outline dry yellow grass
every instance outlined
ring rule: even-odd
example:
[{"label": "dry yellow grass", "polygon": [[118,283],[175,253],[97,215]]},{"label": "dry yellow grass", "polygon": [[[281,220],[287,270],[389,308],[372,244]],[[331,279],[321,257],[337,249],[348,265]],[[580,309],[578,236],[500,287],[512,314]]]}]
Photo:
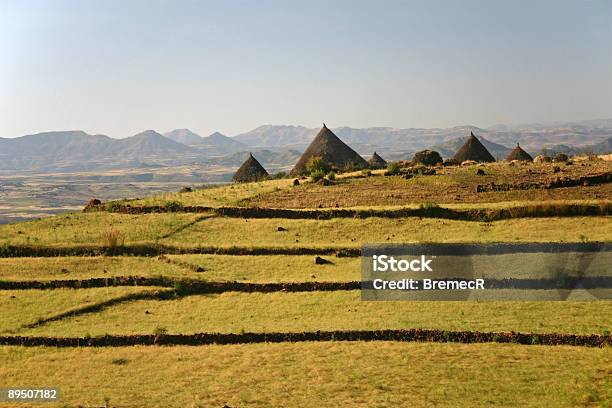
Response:
[{"label": "dry yellow grass", "polygon": [[[173,245],[183,245],[197,243],[201,245],[236,246],[275,246],[292,247],[311,246],[324,247],[329,246],[358,247],[365,243],[465,242],[517,242],[608,241],[612,241],[612,217],[534,218],[516,219],[491,222],[479,222],[408,218],[400,219],[374,218],[362,219],[300,220],[276,219],[246,219],[210,218],[196,224],[161,241]],[[287,231],[277,232],[279,226],[283,227]]]},{"label": "dry yellow grass", "polygon": [[[510,183],[547,183],[559,177],[575,178],[612,171],[612,167],[609,162],[599,161],[586,161],[579,164],[568,166],[561,164],[536,164],[512,166],[502,162],[484,165],[485,176],[476,175],[476,166],[436,168],[436,174],[427,176],[419,175],[406,180],[401,176],[390,177],[379,174],[370,177],[350,179],[350,176],[361,176],[361,172],[339,176],[337,184],[330,186],[309,183],[295,188],[285,188],[267,192],[245,199],[245,203],[249,205],[278,208],[316,208],[320,205],[327,208],[334,207],[381,206],[415,204],[427,202],[450,204],[465,203],[490,203],[514,201],[547,202],[551,200],[604,199],[612,199],[612,185],[608,184],[587,187],[517,190],[476,193],[476,186],[491,183],[501,184]],[[554,167],[560,167],[560,172],[554,173]]]},{"label": "dry yellow grass", "polygon": [[[291,247],[314,246],[344,246],[357,247],[365,243],[460,242],[520,242],[605,241],[612,241],[612,217],[596,217],[526,218],[487,222],[460,221],[437,219],[404,218],[400,219],[380,218],[355,219],[339,218],[329,220],[251,219],[230,218],[193,214],[156,214],[130,215],[106,213],[84,213],[58,216],[30,222],[0,226],[0,244],[65,246],[76,245],[101,245],[101,235],[110,228],[125,233],[125,245],[161,243],[185,247],[204,246],[280,246]],[[279,226],[285,227],[288,231],[277,231]]]},{"label": "dry yellow grass", "polygon": [[[275,282],[314,281],[356,281],[360,279],[361,262],[360,258],[346,258],[331,256],[325,257],[334,264],[314,265],[313,256],[260,256],[208,255],[165,255],[171,262],[166,262],[157,257],[69,257],[47,258],[0,258],[0,280],[13,281],[41,281],[75,279],[108,278],[123,276],[164,277],[181,279],[185,278],[207,281]],[[205,271],[197,272],[197,267],[201,267]],[[182,267],[173,262],[182,263]]]},{"label": "dry yellow grass", "polygon": [[169,202],[176,201],[186,206],[192,205],[216,207],[222,206],[235,205],[246,199],[252,198],[264,194],[291,187],[293,179],[280,179],[278,180],[269,180],[251,183],[231,184],[209,188],[202,189],[186,193],[168,193],[129,202],[132,205],[164,205]]},{"label": "dry yellow grass", "polygon": [[418,407],[484,407],[501,406],[542,407],[609,406],[612,396],[610,369],[612,362],[612,348],[597,349],[574,347],[521,346],[504,344],[480,344],[476,345],[376,342],[350,343],[324,343],[265,344],[187,347],[156,347],[86,348],[65,349],[0,347],[0,376],[4,386],[24,384],[60,388],[62,403],[68,406],[98,406],[137,407],[243,407],[321,407],[325,406]]},{"label": "dry yellow grass", "polygon": [[[124,244],[143,242],[154,242],[171,235],[205,216],[197,214],[160,214],[130,215],[103,213],[72,213],[26,222],[0,226],[0,245],[8,243],[33,246],[44,245],[58,246],[67,245],[84,245],[82,244],[104,246],[109,244],[108,235],[110,230],[118,238],[122,238]],[[118,239],[115,243],[119,243]]]},{"label": "dry yellow grass", "polygon": [[19,328],[34,322],[87,306],[93,305],[130,294],[151,291],[151,288],[133,287],[119,287],[111,288],[79,289],[59,289],[43,291],[39,290],[22,290],[0,291],[0,310],[2,314],[0,321],[0,334],[12,333],[19,330]]},{"label": "dry yellow grass", "polygon": [[68,335],[73,336],[113,334],[152,334],[157,327],[163,327],[171,333],[229,332],[293,332],[326,330],[367,330],[425,328],[448,330],[547,332],[586,334],[601,334],[612,329],[612,302],[603,301],[583,302],[568,301],[564,302],[475,302],[471,301],[457,302],[361,301],[359,290],[338,292],[274,293],[248,293],[228,292],[216,295],[196,295],[173,300],[143,300],[120,304],[96,313],[66,319],[21,332],[27,334],[58,336]]},{"label": "dry yellow grass", "polygon": [[53,280],[103,278],[109,278],[119,276],[165,276],[181,278],[202,276],[193,272],[172,264],[161,262],[156,258],[144,257],[110,257],[100,256],[98,257],[68,257],[46,258],[0,258],[0,280],[14,281]]}]

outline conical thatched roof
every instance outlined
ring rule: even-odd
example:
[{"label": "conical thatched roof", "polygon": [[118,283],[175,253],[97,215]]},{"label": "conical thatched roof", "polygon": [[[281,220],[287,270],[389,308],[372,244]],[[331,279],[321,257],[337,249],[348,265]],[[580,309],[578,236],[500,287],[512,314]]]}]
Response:
[{"label": "conical thatched roof", "polygon": [[387,167],[387,162],[379,155],[375,152],[374,152],[371,158],[368,162],[369,166],[374,169],[379,169]]},{"label": "conical thatched roof", "polygon": [[250,152],[249,156],[236,172],[233,177],[233,182],[251,182],[260,180],[268,176],[268,172],[263,167],[253,156]]},{"label": "conical thatched roof", "polygon": [[456,152],[452,159],[458,162],[462,162],[467,160],[471,160],[479,162],[495,162],[495,159],[479,140],[475,136],[471,131],[466,143]]},{"label": "conical thatched roof", "polygon": [[323,123],[323,126],[296,164],[291,173],[294,174],[302,174],[307,171],[306,166],[311,159],[317,157],[339,170],[358,169],[367,167],[368,163],[363,158],[347,145],[343,142],[329,129]]},{"label": "conical thatched roof", "polygon": [[514,160],[525,161],[533,161],[533,159],[526,151],[522,149],[518,143],[517,144],[517,145],[510,153],[505,160],[510,161]]}]

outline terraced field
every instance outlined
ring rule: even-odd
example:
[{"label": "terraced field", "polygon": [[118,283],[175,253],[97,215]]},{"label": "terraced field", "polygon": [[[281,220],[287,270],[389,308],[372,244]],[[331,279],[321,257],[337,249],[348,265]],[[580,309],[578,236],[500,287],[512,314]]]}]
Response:
[{"label": "terraced field", "polygon": [[[132,206],[164,205],[169,201],[212,209],[190,214],[179,207],[164,213],[130,214],[102,211],[67,214],[23,223],[0,226],[0,357],[0,384],[61,388],[61,406],[174,407],[194,406],[407,406],[609,406],[612,401],[612,336],[612,301],[558,302],[364,302],[360,296],[360,247],[367,243],[443,242],[447,243],[508,242],[612,242],[609,184],[576,187],[561,198],[571,197],[573,201],[556,200],[557,188],[546,198],[541,191],[515,197],[471,192],[472,198],[447,204],[447,208],[500,209],[542,203],[558,206],[596,205],[597,215],[526,216],[517,211],[509,218],[491,222],[440,218],[435,211],[424,215],[302,218],[225,216],[213,209],[225,206],[270,206],[319,210],[318,201],[325,198],[324,206],[377,209],[418,208],[426,201],[436,201],[426,186],[437,185],[432,179],[412,180],[377,175],[367,178],[346,177],[331,187],[305,183],[295,188],[290,180],[277,180],[161,196],[126,203]],[[458,169],[439,180],[471,186],[478,182],[470,169]],[[571,177],[603,170],[600,164],[562,169]],[[496,165],[489,172],[505,176],[518,170]],[[395,197],[377,202],[372,191]],[[520,173],[529,178],[529,166],[520,166]],[[320,256],[329,263],[316,264],[313,257]]]},{"label": "terraced field", "polygon": [[365,219],[334,218],[330,220],[260,219],[214,217],[192,214],[155,214],[127,215],[107,213],[62,215],[20,224],[12,224],[2,227],[0,245],[68,247],[80,246],[89,247],[99,247],[108,246],[108,237],[115,232],[122,237],[124,245],[168,245],[181,248],[216,247],[280,247],[285,248],[320,247],[360,247],[363,243],[465,242],[554,242],[605,241],[609,234],[612,223],[610,216],[600,217],[575,217],[523,218],[490,222],[478,222],[412,217],[396,219],[374,217]]}]

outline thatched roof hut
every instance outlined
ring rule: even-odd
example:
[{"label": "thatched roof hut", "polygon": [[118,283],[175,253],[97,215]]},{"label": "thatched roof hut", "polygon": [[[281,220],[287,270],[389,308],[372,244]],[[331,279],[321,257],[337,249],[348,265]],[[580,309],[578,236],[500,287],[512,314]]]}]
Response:
[{"label": "thatched roof hut", "polygon": [[374,152],[371,158],[368,162],[370,168],[373,169],[380,169],[385,168],[387,167],[387,163],[381,156],[376,153],[378,152]]},{"label": "thatched roof hut", "polygon": [[233,182],[249,182],[258,181],[268,176],[269,174],[261,164],[255,159],[251,153],[249,153],[249,156],[236,172],[233,177]]},{"label": "thatched roof hut", "polygon": [[304,174],[307,170],[307,165],[312,158],[319,158],[333,167],[339,170],[361,169],[367,167],[368,163],[358,154],[341,140],[329,129],[323,123],[323,126],[314,139],[300,158],[291,172],[291,174]]},{"label": "thatched roof hut", "polygon": [[478,162],[495,162],[495,158],[491,154],[484,146],[475,136],[471,130],[470,135],[465,143],[456,153],[453,157],[453,160],[460,163],[465,161],[472,160]]},{"label": "thatched roof hut", "polygon": [[517,160],[522,161],[533,161],[533,159],[531,155],[530,155],[524,150],[520,147],[519,143],[517,143],[516,147],[513,149],[507,157],[506,160],[509,161]]}]

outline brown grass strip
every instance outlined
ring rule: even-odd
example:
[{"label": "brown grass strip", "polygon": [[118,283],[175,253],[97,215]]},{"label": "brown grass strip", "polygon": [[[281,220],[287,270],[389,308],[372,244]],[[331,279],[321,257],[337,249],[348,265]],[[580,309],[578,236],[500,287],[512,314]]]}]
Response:
[{"label": "brown grass strip", "polygon": [[264,283],[236,282],[222,281],[218,282],[208,281],[201,281],[190,279],[178,279],[163,277],[150,277],[126,276],[124,277],[96,278],[81,280],[26,281],[0,281],[0,290],[43,290],[63,288],[70,288],[74,289],[129,286],[160,287],[173,288],[176,295],[199,294],[208,294],[230,292],[260,292],[265,293],[278,292],[340,291],[357,290],[361,289],[361,281],[337,282],[284,282]]},{"label": "brown grass strip", "polygon": [[583,176],[575,179],[559,177],[555,180],[545,183],[506,183],[498,184],[493,182],[491,183],[477,186],[476,192],[492,192],[518,190],[545,189],[568,188],[568,187],[587,186],[610,183],[612,182],[612,173],[610,172],[588,176]]},{"label": "brown grass strip", "polygon": [[199,265],[194,264],[176,259],[170,258],[165,255],[161,255],[157,257],[158,261],[168,264],[177,266],[192,272],[204,272],[205,268]]},{"label": "brown grass strip", "polygon": [[251,255],[334,255],[346,257],[358,257],[361,253],[360,248],[328,247],[201,247],[180,247],[156,244],[152,245],[129,245],[113,247],[97,246],[67,246],[59,247],[16,245],[0,245],[0,258],[23,257],[56,257],[79,256],[142,256],[149,257],[167,254],[177,255],[186,254]]},{"label": "brown grass strip", "polygon": [[304,210],[282,209],[255,207],[221,207],[217,208],[205,207],[182,207],[178,210],[159,206],[151,207],[144,206],[140,207],[120,206],[113,208],[113,212],[124,214],[139,214],[171,212],[178,212],[195,213],[210,212],[218,216],[237,218],[254,218],[311,219],[324,220],[336,218],[368,218],[372,217],[389,218],[406,218],[410,217],[433,218],[480,222],[520,218],[543,217],[607,216],[612,214],[612,203],[604,202],[600,204],[569,204],[545,203],[518,207],[482,209],[453,209],[441,207],[434,205],[415,208],[385,209],[326,209]]},{"label": "brown grass strip", "polygon": [[[190,279],[180,279],[164,277],[120,276],[109,278],[94,278],[79,280],[72,279],[41,281],[34,280],[28,281],[6,281],[0,280],[0,290],[45,290],[65,288],[76,289],[132,286],[173,288],[178,296],[193,294],[209,294],[229,292],[258,292],[262,293],[281,292],[347,291],[373,288],[372,281],[318,282],[314,281],[300,282],[278,282],[266,283],[223,281],[210,281]],[[589,277],[566,277],[562,279],[546,278],[532,278],[518,279],[514,278],[494,279],[487,279],[485,283],[485,289],[543,290],[572,289],[579,287],[583,289],[612,289],[612,276],[591,276]],[[449,278],[449,280],[460,281],[469,280],[466,278]]]},{"label": "brown grass strip", "polygon": [[411,342],[462,343],[509,343],[525,345],[542,345],[553,346],[557,345],[595,347],[602,347],[612,345],[612,335],[584,335],[549,333],[484,332],[472,331],[451,331],[427,329],[408,329],[404,330],[329,331],[282,333],[278,332],[262,333],[203,333],[187,335],[183,334],[143,335],[108,335],[97,337],[59,337],[25,336],[0,336],[0,345],[24,346],[77,347],[118,347],[140,345],[189,345],[193,346],[213,344],[236,344],[329,341],[388,341]]}]

